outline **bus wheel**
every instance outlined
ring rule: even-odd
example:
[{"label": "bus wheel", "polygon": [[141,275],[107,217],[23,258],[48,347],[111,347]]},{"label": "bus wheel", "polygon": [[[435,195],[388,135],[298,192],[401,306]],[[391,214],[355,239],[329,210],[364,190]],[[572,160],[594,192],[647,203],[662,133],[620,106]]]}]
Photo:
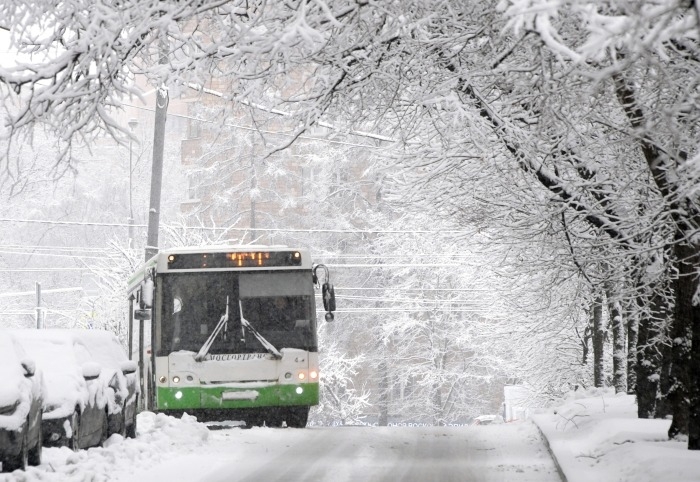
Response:
[{"label": "bus wheel", "polygon": [[266,418],[265,422],[268,427],[275,428],[281,427],[284,420],[284,417],[280,415],[273,415],[266,417]]},{"label": "bus wheel", "polygon": [[305,428],[307,424],[310,407],[295,407],[288,409],[287,418],[286,417],[287,426],[291,428]]},{"label": "bus wheel", "polygon": [[246,427],[246,428],[259,427],[263,425],[265,421],[264,417],[262,415],[258,414],[252,414],[245,417],[244,420]]}]

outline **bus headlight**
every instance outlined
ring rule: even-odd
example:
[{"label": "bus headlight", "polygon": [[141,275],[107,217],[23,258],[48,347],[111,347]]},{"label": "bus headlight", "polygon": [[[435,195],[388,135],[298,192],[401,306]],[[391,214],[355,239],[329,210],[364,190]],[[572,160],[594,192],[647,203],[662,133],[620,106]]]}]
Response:
[{"label": "bus headlight", "polygon": [[179,400],[180,399],[182,398],[183,394],[181,391],[177,391],[174,396],[175,396],[175,398]]},{"label": "bus headlight", "polygon": [[303,380],[307,377],[306,376],[305,372],[299,372],[298,375],[299,380]]},{"label": "bus headlight", "polygon": [[165,383],[167,382],[167,378],[165,376],[161,376],[160,378],[159,376],[159,382],[161,383]]},{"label": "bus headlight", "polygon": [[303,388],[301,387],[297,387],[296,389],[296,393],[300,395],[303,393]]},{"label": "bus headlight", "polygon": [[312,380],[316,380],[318,377],[318,372],[314,370],[313,370],[309,372],[309,378]]},{"label": "bus headlight", "polygon": [[180,382],[180,377],[178,376],[173,376],[172,381],[176,384]]}]

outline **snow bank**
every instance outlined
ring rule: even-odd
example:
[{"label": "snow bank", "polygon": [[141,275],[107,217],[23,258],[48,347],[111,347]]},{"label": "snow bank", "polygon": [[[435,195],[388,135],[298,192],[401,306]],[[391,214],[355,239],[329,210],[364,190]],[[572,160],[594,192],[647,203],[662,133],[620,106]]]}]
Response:
[{"label": "snow bank", "polygon": [[612,389],[573,392],[555,408],[531,416],[547,439],[551,449],[568,482],[633,480],[638,482],[666,480],[675,482],[700,481],[700,452],[688,451],[686,442],[668,441],[667,431],[671,423],[667,420],[646,420],[637,418],[637,408],[634,396],[614,393]]},{"label": "snow bank", "polygon": [[182,456],[183,452],[201,453],[203,445],[208,442],[210,434],[205,425],[197,422],[195,418],[185,415],[180,419],[150,412],[143,412],[138,415],[138,437],[134,439],[125,439],[117,434],[111,436],[102,447],[96,447],[75,452],[65,447],[57,448],[43,448],[43,463],[38,467],[28,467],[25,472],[16,471],[11,474],[0,474],[0,482],[72,482],[79,481],[102,482],[119,480],[128,481],[135,479],[133,474],[146,471],[150,468],[163,462]]}]

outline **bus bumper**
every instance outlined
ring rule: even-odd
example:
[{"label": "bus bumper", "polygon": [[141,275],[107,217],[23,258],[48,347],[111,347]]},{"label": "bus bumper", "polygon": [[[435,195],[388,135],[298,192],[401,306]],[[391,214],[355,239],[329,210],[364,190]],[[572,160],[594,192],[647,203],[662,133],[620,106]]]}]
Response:
[{"label": "bus bumper", "polygon": [[310,406],[319,404],[319,383],[302,383],[300,384],[283,384],[268,386],[245,388],[232,388],[223,386],[213,387],[157,387],[157,410],[221,409],[258,408],[284,406]]}]

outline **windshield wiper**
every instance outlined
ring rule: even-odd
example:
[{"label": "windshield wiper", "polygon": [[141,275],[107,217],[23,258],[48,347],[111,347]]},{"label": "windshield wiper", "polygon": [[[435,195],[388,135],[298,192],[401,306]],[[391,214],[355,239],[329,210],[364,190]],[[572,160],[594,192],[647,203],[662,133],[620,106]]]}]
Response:
[{"label": "windshield wiper", "polygon": [[263,346],[266,350],[272,354],[275,358],[280,359],[282,358],[282,354],[251,325],[249,321],[244,318],[243,313],[242,307],[242,303],[239,299],[240,316],[242,325],[246,327],[256,338]]},{"label": "windshield wiper", "polygon": [[211,346],[222,329],[227,324],[229,316],[229,298],[227,295],[226,300],[226,306],[225,313],[221,317],[216,326],[197,354],[194,357],[196,361],[200,362],[204,360]]}]

